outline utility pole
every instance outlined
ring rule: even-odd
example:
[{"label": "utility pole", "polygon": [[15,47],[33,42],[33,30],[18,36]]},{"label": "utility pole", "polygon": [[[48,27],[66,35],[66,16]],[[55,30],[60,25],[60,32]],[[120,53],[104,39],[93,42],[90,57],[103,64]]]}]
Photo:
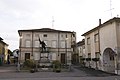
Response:
[{"label": "utility pole", "polygon": [[112,8],[112,0],[110,0],[110,15],[112,19],[112,10],[115,8]]},{"label": "utility pole", "polygon": [[55,19],[54,21],[54,16],[52,16],[52,27],[54,30],[54,25]]}]

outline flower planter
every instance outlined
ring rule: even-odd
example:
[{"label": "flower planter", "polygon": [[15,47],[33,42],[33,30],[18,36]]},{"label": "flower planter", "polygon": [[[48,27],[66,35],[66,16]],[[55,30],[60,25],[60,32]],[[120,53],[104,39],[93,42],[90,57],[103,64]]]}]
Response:
[{"label": "flower planter", "polygon": [[92,58],[92,59],[96,64],[96,69],[98,69],[98,64],[97,63],[99,60],[99,58]]},{"label": "flower planter", "polygon": [[92,58],[92,60],[96,62],[99,61],[99,58]]},{"label": "flower planter", "polygon": [[35,69],[31,69],[30,72],[30,73],[34,73],[35,71]]},{"label": "flower planter", "polygon": [[91,58],[86,58],[86,61],[91,61]]},{"label": "flower planter", "polygon": [[57,60],[52,63],[53,65],[53,72],[61,72],[61,65],[60,61]]},{"label": "flower planter", "polygon": [[61,69],[56,69],[56,73],[60,73],[61,71]]}]

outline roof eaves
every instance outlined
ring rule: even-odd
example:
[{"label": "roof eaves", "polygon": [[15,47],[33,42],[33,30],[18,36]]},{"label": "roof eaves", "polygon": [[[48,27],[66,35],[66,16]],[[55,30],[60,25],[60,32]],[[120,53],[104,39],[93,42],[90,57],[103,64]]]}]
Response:
[{"label": "roof eaves", "polygon": [[8,44],[3,41],[0,41],[1,42],[6,45],[9,46]]},{"label": "roof eaves", "polygon": [[105,26],[106,25],[112,22],[116,21],[120,21],[120,18],[116,17],[115,17],[111,19],[96,27],[92,29],[81,35],[81,36],[85,36],[98,29]]},{"label": "roof eaves", "polygon": [[47,28],[42,28],[40,29],[35,29],[23,30],[18,30],[18,33],[22,31],[23,32],[29,32],[34,31],[32,32],[36,31],[34,32],[40,32],[38,31],[43,32],[64,32],[73,33],[70,31],[66,31],[58,30]]},{"label": "roof eaves", "polygon": [[94,31],[95,31],[101,27],[102,26],[98,26],[94,28],[83,34],[80,36],[85,36],[89,34]]},{"label": "roof eaves", "polygon": [[85,45],[85,41],[83,40],[78,42],[77,41],[77,46],[80,46]]}]

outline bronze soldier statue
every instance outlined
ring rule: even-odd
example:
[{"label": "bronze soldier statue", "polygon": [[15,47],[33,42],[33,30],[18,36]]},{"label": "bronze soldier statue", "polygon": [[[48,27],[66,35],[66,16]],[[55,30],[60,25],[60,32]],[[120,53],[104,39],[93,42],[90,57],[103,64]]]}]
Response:
[{"label": "bronze soldier statue", "polygon": [[46,51],[46,46],[45,42],[40,40],[40,39],[39,37],[39,41],[42,47],[42,52],[45,51]]}]

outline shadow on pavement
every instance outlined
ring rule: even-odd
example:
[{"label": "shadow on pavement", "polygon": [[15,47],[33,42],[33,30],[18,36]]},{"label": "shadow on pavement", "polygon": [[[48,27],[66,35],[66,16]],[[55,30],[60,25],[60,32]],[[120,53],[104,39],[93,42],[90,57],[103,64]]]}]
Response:
[{"label": "shadow on pavement", "polygon": [[110,76],[117,76],[117,74],[105,72],[100,70],[96,70],[92,68],[85,67],[77,66],[72,66],[76,69],[82,71],[88,75],[89,76],[97,76],[95,77],[99,76],[97,77]]}]

